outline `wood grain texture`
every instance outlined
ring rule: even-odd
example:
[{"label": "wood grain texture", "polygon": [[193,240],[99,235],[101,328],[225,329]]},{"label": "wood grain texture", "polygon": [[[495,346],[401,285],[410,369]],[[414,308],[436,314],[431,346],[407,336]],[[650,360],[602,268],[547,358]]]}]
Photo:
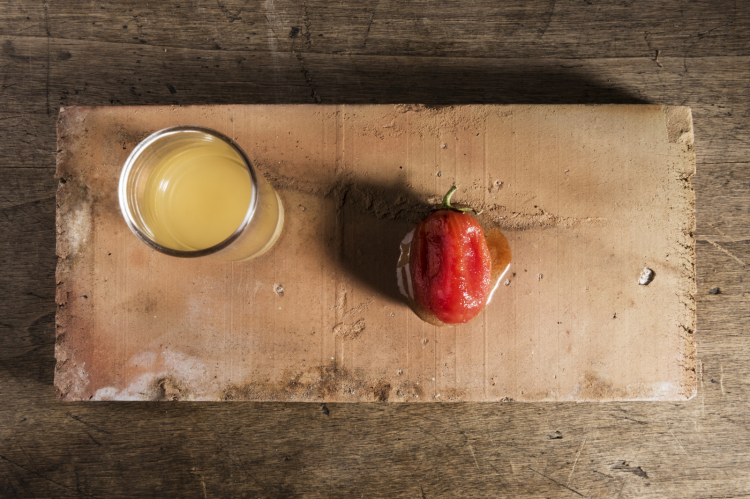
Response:
[{"label": "wood grain texture", "polygon": [[750,9],[746,3],[733,1],[677,3],[666,1],[609,0],[590,4],[584,1],[514,0],[499,5],[489,1],[473,2],[470,7],[460,0],[443,1],[438,8],[429,1],[400,2],[396,0],[342,3],[288,0],[255,2],[240,0],[189,2],[174,0],[153,5],[135,0],[113,3],[91,3],[78,0],[61,5],[52,4],[10,5],[5,14],[6,24],[0,31],[3,35],[46,36],[63,39],[161,47],[190,48],[214,51],[264,51],[385,55],[457,57],[536,57],[589,58],[655,57],[656,49],[671,57],[690,57],[750,55],[750,35],[744,28],[750,19]]},{"label": "wood grain texture", "polygon": [[[750,203],[746,184],[750,170],[749,27],[747,2],[700,3],[628,1],[605,2],[415,3],[212,2],[41,3],[7,0],[0,2],[0,369],[0,497],[246,496],[251,497],[750,497],[750,353],[747,266],[750,261]],[[67,404],[54,401],[54,173],[56,108],[60,105],[262,103],[316,102],[332,103],[576,103],[645,102],[692,106],[695,125],[698,301],[697,306],[698,396],[687,403],[537,404],[467,404],[433,407],[366,404],[326,406],[278,404]]]}]

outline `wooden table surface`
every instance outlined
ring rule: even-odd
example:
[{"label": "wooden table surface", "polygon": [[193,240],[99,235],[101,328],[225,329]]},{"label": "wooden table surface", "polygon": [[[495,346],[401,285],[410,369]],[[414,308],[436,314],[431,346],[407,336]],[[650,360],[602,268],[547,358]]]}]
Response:
[{"label": "wooden table surface", "polygon": [[[40,2],[0,1],[0,405],[0,497],[750,497],[750,280],[745,281],[750,248],[750,3],[742,1],[699,2],[616,0],[607,2],[519,0],[503,2],[294,2],[288,1]],[[466,403],[445,405],[244,403],[64,403],[54,399],[55,281],[55,123],[60,105],[317,103],[653,103],[692,106],[695,126],[697,222],[697,397],[685,403]]]}]

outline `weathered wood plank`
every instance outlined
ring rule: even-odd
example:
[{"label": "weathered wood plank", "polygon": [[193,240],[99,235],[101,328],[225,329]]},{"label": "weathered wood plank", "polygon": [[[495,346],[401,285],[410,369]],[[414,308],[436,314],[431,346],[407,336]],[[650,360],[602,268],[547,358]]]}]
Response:
[{"label": "weathered wood plank", "polygon": [[11,5],[6,12],[0,34],[16,37],[41,36],[96,42],[210,50],[290,52],[449,57],[596,58],[655,57],[658,49],[664,57],[690,57],[750,55],[750,35],[744,27],[750,22],[750,9],[747,3],[730,0],[682,3],[640,0],[594,2],[541,0],[515,0],[501,4],[487,0],[472,2],[470,7],[460,0],[442,1],[438,9],[430,2],[377,1],[344,3],[287,0],[263,1],[224,0],[215,2],[189,2],[177,0],[149,4],[132,0],[124,2],[83,2],[79,0],[62,4]]},{"label": "weathered wood plank", "polygon": [[[205,496],[580,497],[570,488],[587,497],[741,497],[750,495],[749,397],[750,393],[746,268],[707,240],[750,263],[747,209],[749,33],[746,2],[703,3],[622,1],[602,3],[520,2],[513,4],[466,3],[295,4],[278,1],[244,6],[238,1],[162,3],[85,3],[45,4],[8,0],[0,3],[0,114],[0,129],[0,212],[0,322],[11,324],[0,331],[0,496],[96,497]],[[316,405],[253,404],[198,406],[105,404],[85,407],[55,403],[52,383],[54,327],[47,315],[54,292],[54,202],[41,200],[54,195],[55,183],[34,168],[53,166],[55,110],[62,104],[189,104],[312,101],[309,78],[322,102],[495,102],[577,103],[645,101],[692,106],[696,130],[698,322],[699,393],[686,404],[528,405],[504,404],[421,407],[333,404],[327,417]],[[258,51],[257,70],[236,59]],[[651,58],[660,49],[659,67]],[[545,13],[552,12],[544,34]]]},{"label": "weathered wood plank", "polygon": [[[750,162],[738,162],[728,163],[703,164],[692,181],[697,193],[697,228],[696,235],[698,239],[709,240],[715,243],[731,242],[750,239],[750,175]],[[747,156],[748,152],[739,152]]]},{"label": "weathered wood plank", "polygon": [[[0,255],[0,266],[3,270],[0,274],[0,339],[0,359],[4,360],[26,354],[45,345],[54,345],[54,336],[50,334],[56,308],[54,304],[55,285],[54,280],[54,266],[55,256],[50,252],[55,240],[55,216],[54,197],[47,197],[0,208],[0,232],[2,236]],[[10,184],[22,177],[17,170],[13,172],[3,169],[0,174],[0,179],[10,177]]]},{"label": "weathered wood plank", "polygon": [[[16,432],[4,448],[3,463],[10,474],[9,482],[22,491],[21,480],[32,489],[51,495],[70,493],[70,489],[96,496],[128,495],[145,496],[168,492],[175,495],[200,495],[205,484],[207,495],[256,494],[282,498],[304,494],[349,497],[357,494],[408,497],[421,490],[425,495],[527,497],[539,495],[568,496],[570,488],[587,497],[616,496],[621,489],[624,497],[705,497],[709,495],[741,495],[750,484],[740,470],[750,464],[747,454],[737,451],[750,443],[740,408],[725,407],[720,415],[678,407],[663,407],[657,412],[641,406],[562,405],[551,407],[486,406],[466,405],[442,406],[430,411],[396,406],[392,408],[330,405],[328,417],[316,406],[289,407],[278,404],[239,404],[237,412],[215,406],[181,408],[168,404],[152,407],[104,404],[92,409],[76,406],[61,408],[52,415],[35,414],[32,420],[8,422]],[[48,427],[47,439],[62,447],[57,453],[37,438],[35,427]]]}]

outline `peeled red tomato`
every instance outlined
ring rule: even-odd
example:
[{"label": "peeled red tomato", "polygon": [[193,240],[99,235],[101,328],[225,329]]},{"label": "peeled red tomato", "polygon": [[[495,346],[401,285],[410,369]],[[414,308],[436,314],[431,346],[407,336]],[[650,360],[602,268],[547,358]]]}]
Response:
[{"label": "peeled red tomato", "polygon": [[415,300],[446,324],[464,323],[478,315],[486,303],[491,289],[491,256],[482,228],[474,218],[450,205],[450,197],[456,189],[452,188],[446,196],[442,206],[421,221],[415,230],[410,251],[410,267]]}]

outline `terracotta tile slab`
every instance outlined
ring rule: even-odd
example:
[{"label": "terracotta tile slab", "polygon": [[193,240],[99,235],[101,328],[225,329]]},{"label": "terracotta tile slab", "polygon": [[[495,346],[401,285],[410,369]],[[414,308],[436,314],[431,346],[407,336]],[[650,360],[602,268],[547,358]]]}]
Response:
[{"label": "terracotta tile slab", "polygon": [[[225,400],[437,402],[446,401],[684,400],[695,394],[694,328],[694,195],[689,179],[695,169],[690,109],[655,106],[457,106],[434,108],[412,105],[354,106],[246,106],[69,108],[61,112],[58,131],[58,301],[55,386],[65,400]],[[173,259],[150,250],[128,230],[119,211],[115,189],[122,164],[133,147],[151,132],[181,123],[211,127],[233,137],[280,193],[286,210],[286,230],[274,249],[259,259],[243,263]],[[454,182],[460,187],[455,200],[483,208],[505,232],[514,254],[508,286],[501,285],[491,304],[473,323],[439,329],[421,321],[399,298],[395,269],[401,239]],[[653,268],[657,276],[647,287],[637,284],[643,267]]]}]

